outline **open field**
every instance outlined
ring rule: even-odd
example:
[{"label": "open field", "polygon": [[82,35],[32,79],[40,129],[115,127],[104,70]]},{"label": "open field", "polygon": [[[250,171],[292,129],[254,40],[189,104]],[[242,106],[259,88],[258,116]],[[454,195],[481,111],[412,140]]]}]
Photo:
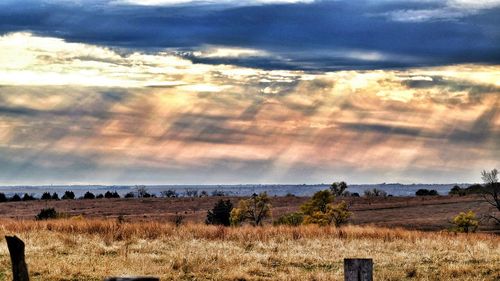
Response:
[{"label": "open field", "polygon": [[[500,236],[486,234],[459,235],[443,232],[424,232],[372,227],[348,226],[343,228],[321,227],[312,225],[296,227],[248,227],[230,228],[191,224],[176,227],[167,223],[149,222],[120,223],[115,220],[64,219],[40,222],[3,219],[0,235],[16,234],[27,243],[26,254],[32,280],[102,280],[103,276],[126,275],[146,275],[159,276],[163,280],[343,280],[343,257],[370,257],[374,259],[374,275],[377,280],[500,280]],[[10,280],[10,263],[5,240],[0,247],[0,280]]]},{"label": "open field", "polygon": [[[119,215],[128,221],[155,221],[168,222],[176,214],[182,214],[187,222],[203,223],[207,212],[220,197],[204,197],[202,198],[158,198],[136,199],[106,199],[84,200],[44,201],[12,202],[0,204],[0,218],[31,219],[43,208],[53,207],[59,212],[63,212],[73,216],[82,215],[87,218],[105,218],[116,219]],[[353,216],[350,222],[357,225],[375,225],[387,227],[401,227],[420,230],[443,230],[451,226],[449,222],[454,216],[463,211],[472,210],[479,214],[488,212],[489,206],[478,197],[474,196],[455,197],[451,196],[440,196],[436,197],[393,197],[369,199],[365,198],[345,198],[351,205]],[[273,217],[277,218],[283,214],[298,210],[300,205],[309,198],[303,197],[272,197]],[[492,227],[486,224],[481,227],[480,231],[493,231]],[[241,197],[226,198],[230,199],[235,205]]]}]

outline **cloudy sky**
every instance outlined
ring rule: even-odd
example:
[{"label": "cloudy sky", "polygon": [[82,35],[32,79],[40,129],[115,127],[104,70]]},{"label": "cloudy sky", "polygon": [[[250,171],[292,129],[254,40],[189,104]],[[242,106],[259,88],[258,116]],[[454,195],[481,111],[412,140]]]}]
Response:
[{"label": "cloudy sky", "polygon": [[187,0],[2,0],[0,6],[0,184],[185,184],[242,183],[317,183],[344,180],[350,183],[372,183],[389,182],[422,183],[478,182],[481,169],[500,169],[500,0],[403,1],[393,0],[330,1],[294,0],[193,1]]}]

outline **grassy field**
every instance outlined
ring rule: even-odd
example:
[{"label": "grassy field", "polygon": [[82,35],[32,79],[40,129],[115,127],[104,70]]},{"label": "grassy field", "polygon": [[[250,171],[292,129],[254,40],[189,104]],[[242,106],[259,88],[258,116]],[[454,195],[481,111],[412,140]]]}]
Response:
[{"label": "grassy field", "polygon": [[[412,231],[395,228],[390,229],[370,226],[348,226],[340,228],[310,226],[290,227],[250,227],[228,228],[189,223],[178,227],[167,223],[150,221],[121,223],[116,220],[94,219],[79,218],[44,221],[1,219],[1,235],[16,234],[27,243],[26,254],[32,280],[102,280],[104,276],[143,275],[159,276],[163,280],[343,280],[343,257],[370,257],[374,259],[375,280],[500,280],[500,236],[486,234],[455,234],[444,232],[426,232]],[[11,280],[10,263],[7,247],[4,240],[0,248],[0,280]]]},{"label": "grassy field", "polygon": [[[207,211],[213,207],[219,197],[204,197],[202,198],[158,198],[136,199],[107,199],[85,200],[37,201],[0,203],[0,218],[23,219],[33,219],[42,208],[53,207],[58,211],[73,216],[81,215],[87,218],[93,218],[116,219],[119,215],[128,221],[153,221],[168,222],[177,214],[184,216],[186,221],[194,223],[204,223]],[[449,228],[451,219],[460,212],[472,210],[479,214],[483,214],[489,212],[489,205],[476,196],[466,196],[462,197],[450,196],[429,197],[392,197],[368,199],[364,198],[344,198],[349,202],[353,215],[349,222],[356,225],[374,225],[386,227],[403,227],[409,229],[438,231]],[[296,211],[309,198],[303,197],[273,197],[271,201],[272,207],[272,214],[275,219],[284,214]],[[480,227],[480,231],[493,231],[491,225],[485,224]],[[226,197],[236,205],[240,197]]]}]

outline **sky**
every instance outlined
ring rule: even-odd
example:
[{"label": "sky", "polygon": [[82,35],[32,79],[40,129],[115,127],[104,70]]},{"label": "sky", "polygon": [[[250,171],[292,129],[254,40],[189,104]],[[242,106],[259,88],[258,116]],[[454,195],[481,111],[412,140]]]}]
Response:
[{"label": "sky", "polygon": [[500,11],[500,0],[401,1],[397,0],[245,0],[241,1],[141,0],[2,0],[0,4],[0,185],[91,184],[228,184],[251,183],[326,183],[343,180],[349,183],[445,183],[480,182],[480,170],[500,168]]}]

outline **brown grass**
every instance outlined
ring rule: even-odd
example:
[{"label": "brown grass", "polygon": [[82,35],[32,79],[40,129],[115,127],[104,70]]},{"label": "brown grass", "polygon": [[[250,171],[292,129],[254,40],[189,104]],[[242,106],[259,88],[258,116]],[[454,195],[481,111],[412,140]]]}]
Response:
[{"label": "brown grass", "polygon": [[[47,221],[17,220],[4,219],[0,221],[0,235],[16,234],[27,243],[26,254],[32,280],[102,280],[104,276],[143,275],[159,276],[164,280],[342,280],[342,260],[347,257],[371,257],[375,261],[375,280],[500,280],[500,237],[486,234],[474,234],[466,235],[443,232],[424,232],[366,226],[348,226],[341,228],[309,226],[291,227],[280,227],[268,226],[255,228],[251,227],[229,228],[188,223],[179,227],[160,222],[134,222],[120,223],[116,220],[88,219],[79,218]],[[10,263],[5,242],[0,249],[0,280],[10,280]]]}]

